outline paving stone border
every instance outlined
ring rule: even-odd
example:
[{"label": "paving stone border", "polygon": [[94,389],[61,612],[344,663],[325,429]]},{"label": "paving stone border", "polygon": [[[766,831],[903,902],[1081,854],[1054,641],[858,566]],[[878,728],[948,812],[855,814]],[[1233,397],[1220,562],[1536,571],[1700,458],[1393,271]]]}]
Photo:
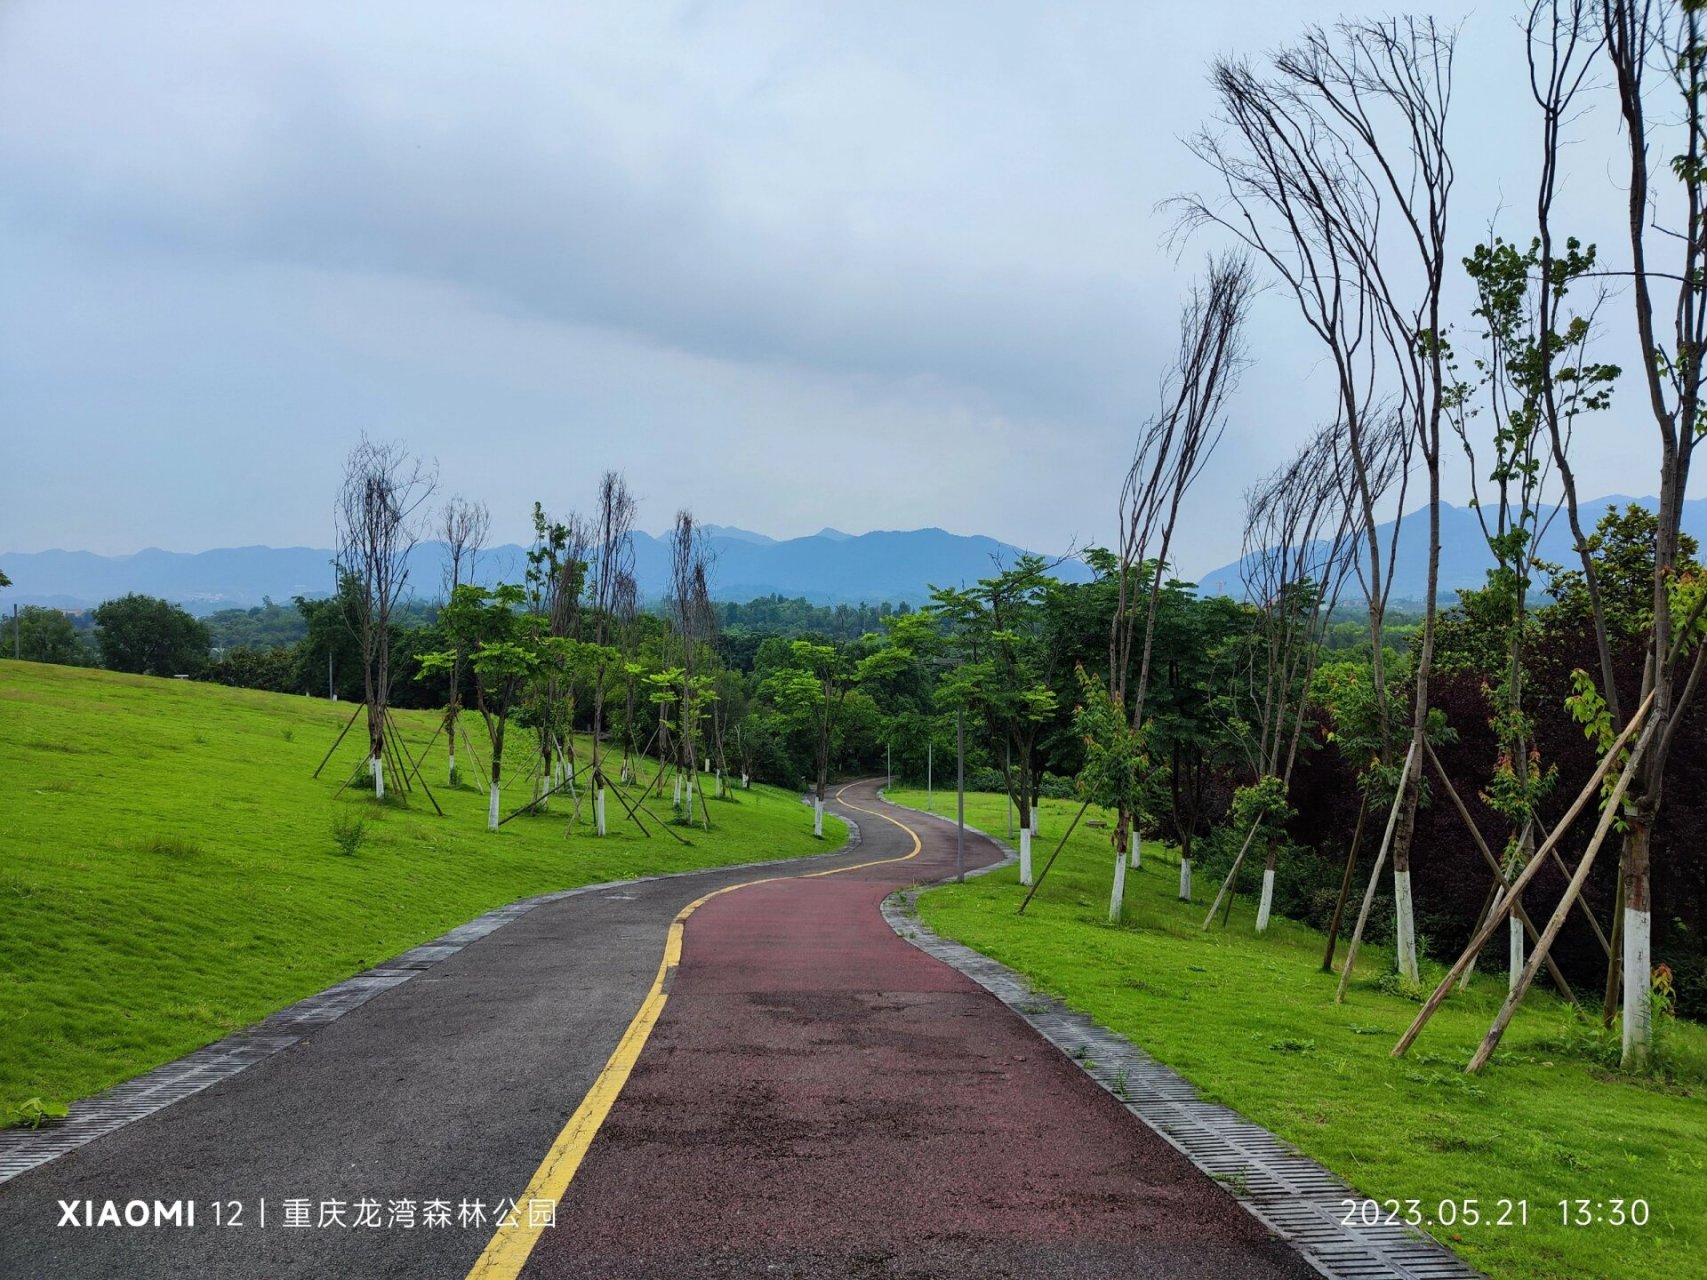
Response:
[{"label": "paving stone border", "polygon": [[273,1014],[261,1022],[70,1106],[68,1117],[33,1128],[0,1129],[0,1184],[222,1081],[299,1042],[387,990],[401,984],[538,907],[581,895],[602,893],[639,884],[737,870],[786,867],[797,862],[848,853],[862,843],[858,823],[839,813],[848,826],[848,840],[831,853],[768,861],[735,864],[605,882],[525,898],[487,912],[431,940]]},{"label": "paving stone border", "polygon": [[[1202,1100],[1194,1086],[1125,1038],[1035,988],[1022,975],[992,959],[934,932],[916,913],[916,888],[887,895],[882,906],[884,918],[900,937],[976,981],[1071,1059],[1108,1093],[1238,1199],[1247,1210],[1330,1280],[1483,1280],[1480,1274],[1435,1240],[1403,1225],[1344,1226],[1349,1200],[1366,1200],[1335,1174],[1229,1108]],[[984,875],[1013,866],[1018,854],[1002,840],[978,832],[1008,855],[1001,861],[966,874]]]}]

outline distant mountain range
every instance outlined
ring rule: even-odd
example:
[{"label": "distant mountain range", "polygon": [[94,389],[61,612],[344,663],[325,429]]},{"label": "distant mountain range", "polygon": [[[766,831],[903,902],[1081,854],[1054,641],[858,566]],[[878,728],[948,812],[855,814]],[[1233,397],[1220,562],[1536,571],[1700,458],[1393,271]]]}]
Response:
[{"label": "distant mountain range", "polygon": [[[779,540],[734,527],[704,526],[714,560],[713,591],[717,598],[742,601],[774,594],[821,603],[925,602],[932,587],[967,584],[1024,555],[1022,549],[988,537],[954,535],[939,529],[873,532],[855,536],[829,528],[809,537]],[[184,554],[153,549],[118,557],[59,550],[0,555],[0,565],[13,582],[0,601],[79,610],[130,592],[161,596],[197,614],[258,606],[266,597],[283,604],[295,596],[325,596],[334,588],[331,550],[253,546]],[[643,595],[653,600],[665,594],[670,557],[666,541],[638,531],[634,536],[636,575]],[[419,544],[410,559],[410,591],[429,599],[440,594],[445,553],[442,542]],[[512,544],[481,552],[476,575],[484,583],[522,580],[527,550]],[[1089,580],[1089,569],[1075,559],[1059,565],[1056,576],[1073,581]]]},{"label": "distant mountain range", "polygon": [[[1455,598],[1459,590],[1481,588],[1493,563],[1475,509],[1442,503],[1440,585],[1442,599]],[[1421,601],[1426,598],[1428,513],[1423,509],[1403,517],[1396,556],[1391,601]],[[1560,509],[1545,529],[1539,543],[1539,558],[1571,569],[1579,564],[1566,513]],[[1244,591],[1239,560],[1202,574],[1196,581],[1202,594],[1241,597]],[[1634,502],[1653,510],[1657,505],[1655,499],[1610,495],[1580,504],[1585,532],[1591,532],[1609,507],[1623,508]],[[1707,498],[1684,502],[1681,522],[1683,531],[1707,545]],[[1390,542],[1394,525],[1390,522],[1379,526],[1384,553]],[[1356,579],[1352,579],[1341,595],[1345,600],[1362,594]]]}]

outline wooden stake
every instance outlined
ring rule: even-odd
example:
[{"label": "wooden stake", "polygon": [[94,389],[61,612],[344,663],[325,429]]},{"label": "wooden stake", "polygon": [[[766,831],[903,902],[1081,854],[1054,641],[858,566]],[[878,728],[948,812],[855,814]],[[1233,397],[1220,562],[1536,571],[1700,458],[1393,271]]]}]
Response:
[{"label": "wooden stake", "polygon": [[1238,871],[1260,828],[1262,815],[1259,813],[1245,839],[1206,916],[1201,931],[1207,931],[1230,888]]},{"label": "wooden stake", "polygon": [[1540,965],[1568,916],[1572,903],[1581,892],[1593,862],[1615,822],[1623,797],[1634,774],[1634,768],[1649,740],[1651,729],[1641,737],[1613,793],[1605,803],[1593,837],[1561,900],[1528,961],[1517,984],[1510,991],[1498,1014],[1466,1068],[1467,1073],[1475,1073],[1485,1066],[1498,1044]]},{"label": "wooden stake", "polygon": [[[1559,843],[1601,785],[1616,758],[1644,720],[1655,699],[1655,692],[1650,692],[1603,758],[1571,806],[1549,835],[1542,848],[1530,861],[1510,887],[1506,901],[1513,904],[1523,889],[1544,864],[1543,855]],[[1489,940],[1504,916],[1503,908],[1471,940],[1464,953],[1426,1001],[1409,1027],[1392,1050],[1392,1056],[1403,1056],[1473,958]],[[1649,737],[1649,731],[1645,729],[1620,778],[1619,795],[1625,789]]]},{"label": "wooden stake", "polygon": [[1361,905],[1359,914],[1348,949],[1335,997],[1336,1005],[1343,1002],[1379,881],[1392,841],[1406,787],[1405,781],[1412,766],[1417,739],[1413,736],[1406,758],[1382,840]]},{"label": "wooden stake", "polygon": [[365,704],[357,707],[315,771],[312,777],[316,780],[348,732],[354,724],[356,719],[364,708]]},{"label": "wooden stake", "polygon": [[1080,820],[1091,804],[1088,798],[1082,805],[1043,867],[1021,904],[1016,914],[1023,914],[1029,903],[1038,891],[1053,864]]},{"label": "wooden stake", "polygon": [[[1491,850],[1430,744],[1425,744],[1430,760],[1447,794],[1489,868],[1496,878],[1496,888],[1504,888],[1510,898],[1510,884],[1499,861]],[[1562,972],[1550,957],[1547,961],[1550,975],[1563,996],[1575,1006],[1579,1003]],[[1539,936],[1521,901],[1516,900],[1510,909],[1521,920],[1532,948],[1537,942]],[[1477,924],[1477,931],[1487,922],[1488,910],[1498,910],[1499,903],[1485,909]]]},{"label": "wooden stake", "polygon": [[1339,930],[1363,835],[1369,805],[1367,790],[1363,795],[1342,878],[1342,882],[1328,931],[1328,936],[1322,963],[1322,972],[1332,974]]}]

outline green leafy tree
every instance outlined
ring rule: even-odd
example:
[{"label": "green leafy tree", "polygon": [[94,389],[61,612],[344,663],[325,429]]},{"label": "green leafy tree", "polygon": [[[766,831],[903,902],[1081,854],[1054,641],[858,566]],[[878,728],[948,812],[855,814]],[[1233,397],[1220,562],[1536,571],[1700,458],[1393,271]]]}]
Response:
[{"label": "green leafy tree", "polygon": [[451,647],[422,656],[421,672],[431,674],[465,661],[474,676],[477,708],[487,728],[491,754],[488,829],[498,829],[503,756],[508,718],[526,692],[563,656],[565,640],[550,635],[547,617],[528,609],[527,591],[519,585],[502,584],[492,589],[466,584],[458,587],[440,617]]},{"label": "green leafy tree", "polygon": [[94,612],[96,642],[104,665],[110,670],[159,676],[200,673],[208,662],[209,636],[206,626],[180,608],[162,599],[134,593],[102,604]]},{"label": "green leafy tree", "polygon": [[7,617],[0,624],[0,656],[18,658],[28,661],[75,666],[92,665],[95,655],[69,618],[61,610],[26,605],[15,618]]}]

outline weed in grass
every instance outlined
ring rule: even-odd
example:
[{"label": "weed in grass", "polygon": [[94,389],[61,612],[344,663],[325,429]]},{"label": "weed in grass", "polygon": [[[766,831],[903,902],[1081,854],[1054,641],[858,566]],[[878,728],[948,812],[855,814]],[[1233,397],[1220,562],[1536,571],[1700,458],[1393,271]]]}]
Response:
[{"label": "weed in grass", "polygon": [[1376,982],[1376,989],[1387,995],[1394,996],[1416,1003],[1422,1003],[1432,992],[1432,986],[1425,986],[1422,981],[1412,982],[1395,970],[1381,975]]},{"label": "weed in grass", "polygon": [[1248,1196],[1249,1192],[1248,1177],[1246,1171],[1242,1170],[1230,1173],[1214,1175],[1215,1179],[1220,1182],[1234,1195],[1242,1198]]},{"label": "weed in grass", "polygon": [[1128,1071],[1124,1067],[1117,1072],[1112,1082],[1112,1089],[1116,1096],[1123,1100],[1129,1100]]},{"label": "weed in grass", "polygon": [[293,742],[295,736],[294,729],[285,726],[280,732],[281,738],[286,742]]},{"label": "weed in grass", "polygon": [[16,1104],[0,1105],[0,1128],[15,1127],[38,1128],[45,1122],[63,1119],[68,1115],[68,1108],[65,1104],[44,1100],[40,1097],[32,1097]]},{"label": "weed in grass", "polygon": [[143,842],[142,847],[146,852],[166,857],[184,858],[200,856],[205,851],[200,843],[192,839],[179,836],[162,836],[149,839]]},{"label": "weed in grass", "polygon": [[1269,1044],[1268,1048],[1272,1051],[1288,1053],[1309,1053],[1314,1051],[1316,1043],[1312,1040],[1287,1037]]},{"label": "weed in grass", "polygon": [[359,813],[339,809],[331,818],[330,831],[334,844],[344,856],[353,857],[358,853],[368,838],[368,820]]}]

